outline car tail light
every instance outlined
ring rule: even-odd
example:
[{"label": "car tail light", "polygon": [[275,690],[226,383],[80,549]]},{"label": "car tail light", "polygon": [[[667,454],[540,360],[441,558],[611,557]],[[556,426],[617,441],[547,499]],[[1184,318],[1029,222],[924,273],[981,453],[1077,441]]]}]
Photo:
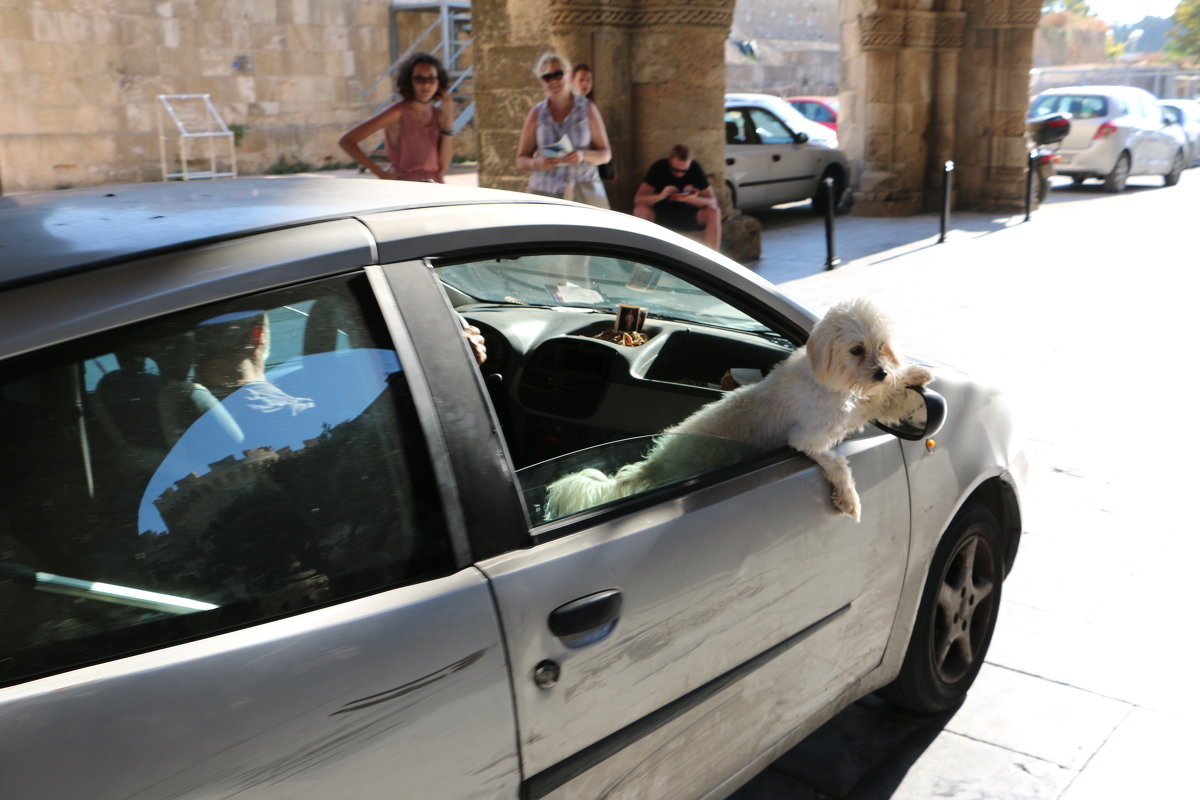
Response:
[{"label": "car tail light", "polygon": [[1117,133],[1118,127],[1111,122],[1105,122],[1098,128],[1093,138],[1094,139],[1100,139],[1106,136]]}]

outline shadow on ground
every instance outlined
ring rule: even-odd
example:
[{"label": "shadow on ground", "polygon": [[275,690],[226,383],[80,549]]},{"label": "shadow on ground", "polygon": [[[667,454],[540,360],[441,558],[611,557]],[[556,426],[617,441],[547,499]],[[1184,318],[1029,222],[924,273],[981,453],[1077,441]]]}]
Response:
[{"label": "shadow on ground", "polygon": [[891,797],[911,767],[934,741],[953,715],[953,711],[927,716],[910,714],[890,706],[872,695],[850,706],[774,762],[763,772],[731,796],[729,800],[884,800]]}]

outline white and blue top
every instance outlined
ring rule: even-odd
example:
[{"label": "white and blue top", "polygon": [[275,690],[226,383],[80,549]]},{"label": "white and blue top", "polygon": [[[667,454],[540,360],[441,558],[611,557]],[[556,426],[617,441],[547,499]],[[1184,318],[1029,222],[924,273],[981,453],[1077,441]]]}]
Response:
[{"label": "white and blue top", "polygon": [[[554,120],[549,109],[548,100],[541,101],[535,108],[537,113],[536,136],[538,151],[545,154],[546,150],[554,147],[566,136],[576,150],[592,148],[592,138],[589,120],[589,99],[573,95],[574,105],[561,123]],[[564,164],[549,170],[535,171],[530,175],[529,192],[563,198],[569,184],[599,181],[598,166],[587,162],[577,164]]]}]

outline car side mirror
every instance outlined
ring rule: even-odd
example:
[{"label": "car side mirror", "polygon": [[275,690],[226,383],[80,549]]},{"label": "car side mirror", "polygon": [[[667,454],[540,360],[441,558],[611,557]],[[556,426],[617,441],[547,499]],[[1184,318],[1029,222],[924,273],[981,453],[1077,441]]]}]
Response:
[{"label": "car side mirror", "polygon": [[897,423],[890,425],[875,421],[875,425],[882,430],[899,438],[911,441],[917,441],[934,436],[941,429],[946,417],[947,406],[945,398],[937,392],[926,386],[908,387],[908,391],[914,392],[922,398],[922,404],[910,415]]},{"label": "car side mirror", "polygon": [[795,143],[799,144],[803,144],[808,142],[809,138],[807,134],[803,132],[794,132],[794,139]]}]

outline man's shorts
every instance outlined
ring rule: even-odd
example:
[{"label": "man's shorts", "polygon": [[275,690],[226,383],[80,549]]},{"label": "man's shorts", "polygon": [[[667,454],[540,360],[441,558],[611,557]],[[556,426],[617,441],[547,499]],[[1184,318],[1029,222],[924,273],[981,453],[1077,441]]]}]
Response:
[{"label": "man's shorts", "polygon": [[697,221],[697,215],[700,209],[694,206],[670,200],[664,200],[654,205],[655,222],[675,231],[692,231],[703,230],[705,226]]}]

